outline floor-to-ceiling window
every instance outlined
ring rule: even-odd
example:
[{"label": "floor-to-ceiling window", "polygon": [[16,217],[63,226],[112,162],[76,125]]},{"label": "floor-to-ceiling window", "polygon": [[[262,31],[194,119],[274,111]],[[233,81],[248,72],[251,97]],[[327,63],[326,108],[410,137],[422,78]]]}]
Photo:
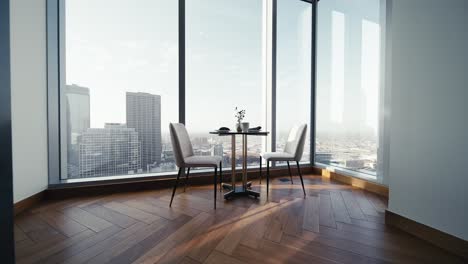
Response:
[{"label": "floor-to-ceiling window", "polygon": [[316,149],[315,162],[321,164],[355,171],[376,178],[379,148],[379,119],[380,111],[379,106],[381,87],[381,66],[383,62],[381,45],[382,31],[381,14],[383,7],[380,0],[362,0],[356,1],[329,0],[320,2],[318,12],[317,61],[316,136]]},{"label": "floor-to-ceiling window", "polygon": [[61,171],[62,178],[81,178],[164,172],[176,170],[168,130],[168,122],[178,122],[178,1],[128,0],[60,0],[59,7],[60,70],[60,87]]},{"label": "floor-to-ceiling window", "polygon": [[308,123],[308,134],[302,162],[311,162],[310,145],[312,82],[312,3],[299,0],[181,0],[177,1],[123,0],[48,0],[49,127],[51,141],[49,151],[57,154],[57,169],[50,167],[56,183],[63,179],[93,178],[107,176],[160,175],[176,171],[168,128],[170,122],[185,122],[190,135],[196,155],[223,155],[224,166],[230,164],[233,158],[241,165],[241,136],[237,140],[237,157],[231,157],[231,138],[210,135],[209,131],[225,126],[235,131],[236,122],[235,111],[245,110],[244,122],[249,122],[251,127],[259,126],[272,133],[266,137],[248,137],[248,166],[258,166],[260,153],[274,149],[280,151],[284,150],[290,128],[295,124]]},{"label": "floor-to-ceiling window", "polygon": [[311,94],[312,38],[312,4],[301,1],[277,0],[277,32],[276,37],[277,41],[276,56],[277,60],[276,81],[276,151],[283,151],[288,140],[289,131],[294,125],[307,124],[307,138],[302,158],[302,162],[310,163],[310,136]]},{"label": "floor-to-ceiling window", "polygon": [[[263,72],[265,65],[263,49],[263,35],[265,19],[262,9],[264,5],[262,0],[186,0],[186,125],[191,134],[194,150],[197,155],[224,155],[224,165],[230,164],[232,158],[231,153],[231,138],[211,135],[207,133],[223,126],[235,130],[236,121],[235,112],[236,107],[240,110],[245,110],[244,122],[249,122],[251,127],[261,126],[263,121]],[[248,143],[248,165],[258,164],[258,158],[263,149],[262,138],[251,136]],[[238,136],[236,162],[241,165],[241,137]]]}]

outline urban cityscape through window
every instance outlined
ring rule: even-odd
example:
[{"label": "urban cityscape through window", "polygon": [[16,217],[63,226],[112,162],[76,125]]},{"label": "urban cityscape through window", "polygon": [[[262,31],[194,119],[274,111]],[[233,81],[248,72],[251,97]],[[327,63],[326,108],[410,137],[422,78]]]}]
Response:
[{"label": "urban cityscape through window", "polygon": [[[252,126],[264,126],[269,115],[265,113],[269,103],[276,105],[276,151],[282,151],[286,143],[289,130],[295,124],[308,123],[306,144],[302,158],[303,163],[314,162],[375,175],[377,168],[381,49],[380,8],[379,1],[361,0],[359,4],[341,0],[321,2],[318,10],[316,106],[312,106],[312,4],[301,1],[277,0],[276,68],[276,102],[269,102],[266,71],[271,65],[266,57],[271,16],[266,10],[267,0],[185,0],[185,121],[196,155],[217,155],[223,157],[223,166],[229,170],[233,157],[241,167],[241,138],[237,138],[237,157],[231,156],[231,138],[208,133],[223,126],[235,129],[234,107],[247,110],[245,120]],[[179,62],[178,1],[130,0],[61,0],[59,32],[61,78],[60,82],[61,178],[68,179],[177,172],[169,134],[169,122],[179,122]],[[260,154],[269,149],[263,137],[249,137],[247,161],[248,166],[258,166]],[[311,124],[311,106],[316,109],[316,124]],[[315,142],[308,140],[312,128],[316,133]],[[315,144],[315,157],[310,154],[310,143]]]}]

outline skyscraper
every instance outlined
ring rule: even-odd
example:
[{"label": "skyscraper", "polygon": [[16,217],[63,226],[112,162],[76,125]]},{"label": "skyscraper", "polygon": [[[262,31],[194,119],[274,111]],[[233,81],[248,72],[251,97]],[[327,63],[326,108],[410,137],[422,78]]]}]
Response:
[{"label": "skyscraper", "polygon": [[68,177],[77,177],[79,173],[78,170],[78,165],[79,154],[77,138],[90,127],[90,96],[88,88],[73,84],[65,86],[65,91],[63,95],[66,101],[66,111],[65,122],[67,130],[62,136],[65,137],[68,158],[67,159],[67,171]]},{"label": "skyscraper", "polygon": [[160,95],[156,95],[138,92],[139,93],[127,92],[126,95],[126,119],[128,128],[134,128],[139,135],[139,139],[141,143],[141,157],[143,170],[148,171],[160,164],[161,160],[162,147],[161,138],[161,99]]},{"label": "skyscraper", "polygon": [[140,145],[137,132],[132,128],[127,128],[125,124],[111,123],[107,123],[104,128],[91,128],[86,130],[79,138],[79,178],[106,176],[134,174],[140,172],[141,168]]},{"label": "skyscraper", "polygon": [[71,132],[73,139],[73,134],[80,134],[87,129],[90,128],[90,98],[89,89],[85,87],[77,86],[79,85],[67,85],[65,93],[66,93],[67,113],[68,118],[67,123]]}]

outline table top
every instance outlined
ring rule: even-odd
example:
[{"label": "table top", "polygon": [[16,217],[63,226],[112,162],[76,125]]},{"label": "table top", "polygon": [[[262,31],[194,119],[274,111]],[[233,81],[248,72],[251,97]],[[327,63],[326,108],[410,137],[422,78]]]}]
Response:
[{"label": "table top", "polygon": [[254,132],[255,131],[246,132],[228,131],[224,132],[218,131],[211,131],[208,133],[212,134],[216,134],[221,136],[226,135],[256,135],[265,136],[269,134],[270,133],[266,131],[262,131]]}]

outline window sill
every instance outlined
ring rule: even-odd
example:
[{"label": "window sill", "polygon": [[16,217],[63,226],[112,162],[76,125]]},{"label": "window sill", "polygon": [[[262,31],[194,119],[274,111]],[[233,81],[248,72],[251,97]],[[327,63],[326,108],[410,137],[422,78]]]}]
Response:
[{"label": "window sill", "polygon": [[380,183],[376,175],[368,174],[351,170],[344,168],[329,165],[320,163],[316,163],[315,166],[316,167],[321,169],[325,169],[332,172],[338,173],[344,175],[361,179],[377,183]]},{"label": "window sill", "polygon": [[[82,187],[101,186],[119,184],[146,182],[155,182],[170,181],[176,179],[177,171],[171,172],[129,175],[111,176],[95,177],[71,179],[65,179],[53,184],[49,184],[48,189],[59,189],[77,187]],[[212,176],[214,170],[210,169],[200,169],[198,170],[191,170],[190,174],[190,178],[195,177],[205,177]],[[250,178],[258,178],[259,166],[252,166],[247,168]],[[279,165],[277,166],[271,167],[271,173],[275,174],[279,172],[286,172],[286,166]],[[223,168],[223,177],[230,178],[231,176],[231,168]],[[300,164],[300,168],[313,168],[309,163]],[[242,167],[236,167],[236,173],[239,178],[242,171]],[[262,166],[264,174],[266,172],[266,167],[264,163]]]}]

